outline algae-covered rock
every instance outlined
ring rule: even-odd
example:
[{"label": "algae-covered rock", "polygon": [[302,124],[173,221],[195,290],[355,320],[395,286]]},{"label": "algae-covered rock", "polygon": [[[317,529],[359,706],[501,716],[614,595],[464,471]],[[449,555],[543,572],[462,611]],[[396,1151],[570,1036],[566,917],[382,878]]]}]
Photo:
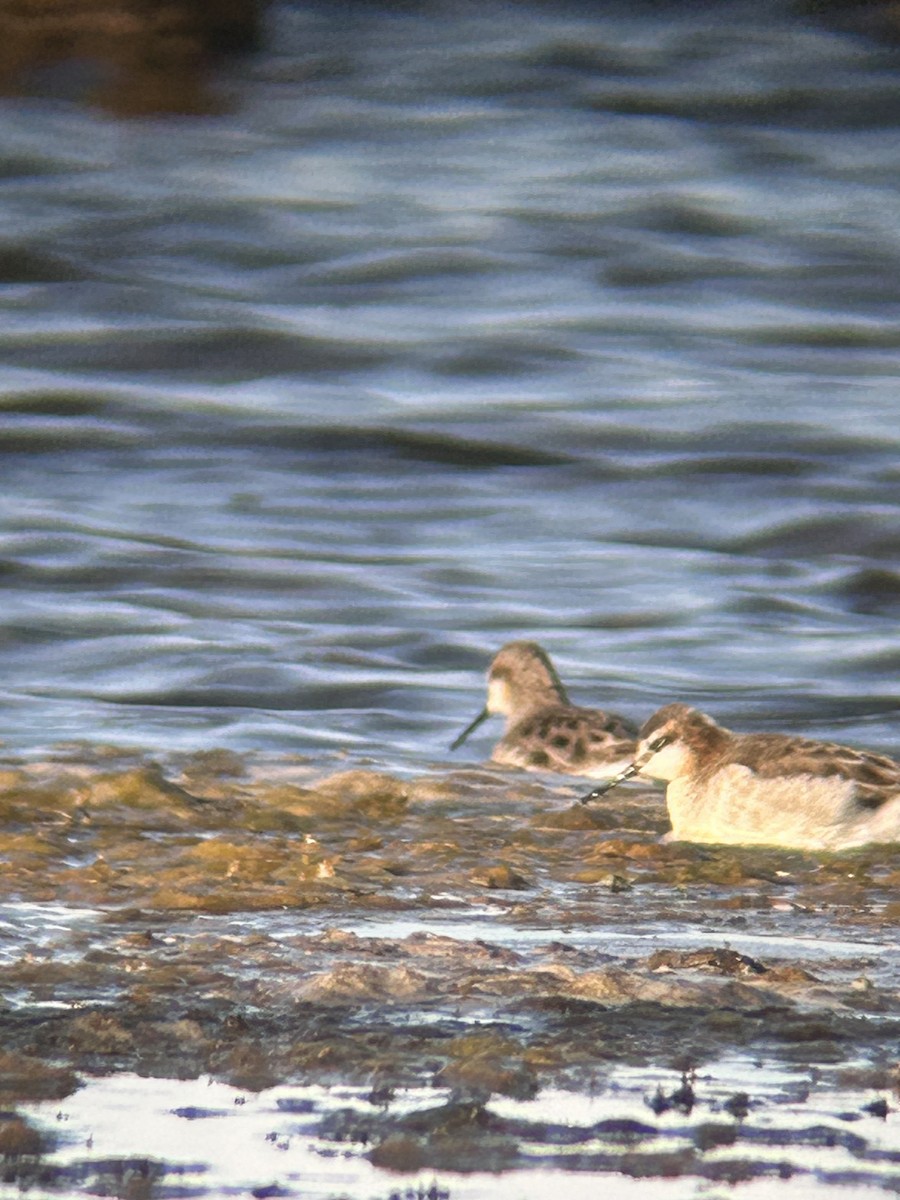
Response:
[{"label": "algae-covered rock", "polygon": [[77,1017],[69,1024],[68,1033],[71,1048],[78,1054],[103,1055],[118,1055],[130,1051],[134,1045],[133,1036],[111,1015],[96,1012]]},{"label": "algae-covered rock", "polygon": [[408,1000],[427,996],[432,989],[427,976],[406,966],[386,967],[371,965],[342,965],[331,971],[321,973],[300,987],[298,995],[307,1000],[342,1002],[349,1000],[365,1001]]},{"label": "algae-covered rock", "polygon": [[722,984],[716,981],[698,981],[628,970],[618,967],[582,972],[573,980],[568,990],[572,995],[617,1004],[635,1001],[650,1001],[672,1006],[705,1006],[756,1007],[763,1001],[760,993],[747,985],[731,983]]},{"label": "algae-covered rock", "polygon": [[480,886],[490,889],[525,890],[532,886],[528,879],[514,868],[504,864],[497,864],[478,868],[471,874],[471,881]]},{"label": "algae-covered rock", "polygon": [[75,1091],[80,1085],[78,1076],[71,1070],[50,1065],[40,1058],[7,1050],[0,1053],[0,1105],[8,1105],[26,1101],[61,1099]]},{"label": "algae-covered rock", "polygon": [[7,1117],[0,1113],[0,1156],[7,1161],[17,1159],[24,1156],[35,1157],[43,1153],[47,1147],[45,1138],[25,1121],[17,1116]]},{"label": "algae-covered rock", "polygon": [[323,816],[332,817],[339,815],[349,816],[353,813],[371,819],[395,819],[403,815],[409,801],[410,789],[406,783],[391,776],[367,770],[351,770],[335,774],[319,781],[314,788],[318,803],[318,810]]},{"label": "algae-covered rock", "polygon": [[270,879],[283,864],[283,853],[269,844],[238,844],[226,838],[219,837],[206,839],[196,844],[185,852],[184,859],[196,862],[198,869],[198,878],[229,879],[239,878],[242,882],[247,882]]},{"label": "algae-covered rock", "polygon": [[182,827],[198,820],[201,801],[183,788],[167,780],[158,764],[149,763],[129,769],[96,775],[83,785],[80,799],[81,807],[91,814],[97,809],[99,813],[124,809],[141,810],[145,824],[158,828]]},{"label": "algae-covered rock", "polygon": [[436,1074],[434,1081],[437,1086],[449,1086],[459,1093],[488,1096],[498,1094],[522,1100],[531,1099],[538,1093],[540,1085],[533,1069],[523,1062],[509,1063],[488,1054],[450,1063]]}]

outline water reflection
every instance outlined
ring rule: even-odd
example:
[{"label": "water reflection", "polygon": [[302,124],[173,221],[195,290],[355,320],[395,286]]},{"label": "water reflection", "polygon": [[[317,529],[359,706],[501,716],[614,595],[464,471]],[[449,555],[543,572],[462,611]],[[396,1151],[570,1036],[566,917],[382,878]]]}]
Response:
[{"label": "water reflection", "polygon": [[[856,1200],[878,1187],[894,1190],[897,1180],[892,1127],[865,1108],[871,1093],[828,1077],[735,1056],[694,1078],[695,1108],[654,1115],[647,1098],[677,1090],[678,1076],[673,1070],[620,1068],[597,1080],[591,1097],[558,1089],[530,1101],[497,1098],[470,1113],[468,1135],[452,1128],[453,1099],[444,1088],[395,1089],[381,1098],[371,1089],[310,1086],[273,1088],[256,1095],[207,1080],[147,1079],[132,1075],[90,1080],[80,1092],[60,1103],[27,1106],[28,1115],[50,1138],[65,1134],[45,1165],[76,1194],[121,1187],[123,1179],[213,1196],[237,1187],[257,1195],[324,1197],[336,1195],[405,1195],[427,1200],[480,1200],[549,1195],[561,1188],[576,1200],[613,1185],[622,1197],[670,1197],[682,1177],[680,1196],[704,1181],[741,1183],[741,1194],[761,1199],[789,1178],[791,1197]],[[466,1142],[489,1143],[495,1163],[509,1158],[507,1171],[466,1170]],[[140,1113],[132,1122],[122,1115]]]}]

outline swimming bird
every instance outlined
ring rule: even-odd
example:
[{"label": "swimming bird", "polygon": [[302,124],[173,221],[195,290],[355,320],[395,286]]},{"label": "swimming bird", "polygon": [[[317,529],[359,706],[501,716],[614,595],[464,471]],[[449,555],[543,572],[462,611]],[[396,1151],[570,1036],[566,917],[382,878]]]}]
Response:
[{"label": "swimming bird", "polygon": [[488,670],[487,705],[455,740],[449,749],[456,750],[474,730],[492,714],[506,716],[506,730],[492,751],[491,762],[534,770],[554,771],[593,778],[606,778],[622,770],[634,755],[637,726],[618,715],[573,705],[548,655],[536,642],[514,641],[503,646],[494,657]]},{"label": "swimming bird", "polygon": [[780,734],[735,734],[692,707],[675,702],[658,710],[641,729],[634,761],[620,775],[583,798],[583,803],[599,797],[623,780],[638,774],[667,782],[666,800],[672,828],[670,839],[719,844],[756,844],[818,850],[840,850],[875,842],[900,841],[900,764],[886,756],[831,743]]}]

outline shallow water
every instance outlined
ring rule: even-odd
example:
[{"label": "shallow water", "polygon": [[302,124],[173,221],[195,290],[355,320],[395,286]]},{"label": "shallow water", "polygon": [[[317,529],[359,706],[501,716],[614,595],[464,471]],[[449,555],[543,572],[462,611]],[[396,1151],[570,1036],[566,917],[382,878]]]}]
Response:
[{"label": "shallow water", "polygon": [[895,856],[880,846],[837,856],[659,842],[667,821],[660,792],[626,785],[592,810],[572,802],[571,789],[539,777],[485,769],[402,778],[358,769],[322,779],[307,765],[261,760],[179,755],[164,764],[106,751],[22,764],[3,776],[1,858],[8,900],[0,910],[0,1140],[6,1186],[64,1195],[222,1195],[223,1185],[327,1196],[369,1196],[435,1187],[454,1196],[485,1196],[502,1172],[502,1195],[550,1195],[560,1170],[578,1181],[640,1180],[679,1198],[741,1181],[807,1194],[822,1186],[841,1198],[898,1185],[896,1040],[900,1032]]},{"label": "shallow water", "polygon": [[[481,705],[486,662],[507,638],[534,637],[549,649],[574,698],[642,718],[671,698],[695,702],[734,727],[809,733],[891,752],[896,746],[900,531],[896,379],[900,365],[898,50],[777,4],[516,5],[332,8],[273,3],[261,53],[220,68],[221,116],[125,122],[52,91],[0,100],[0,649],[2,766],[0,1096],[42,1131],[41,1147],[0,1120],[6,1196],[41,1185],[56,1195],[213,1195],[234,1184],[306,1195],[391,1196],[434,1187],[460,1198],[596,1194],[613,1176],[621,1195],[677,1197],[718,1194],[856,1197],[896,1188],[897,872],[889,849],[831,857],[657,844],[667,825],[659,794],[624,789],[589,813],[569,781],[481,769],[496,723],[451,757],[447,745]],[[540,1129],[553,1111],[571,1127],[625,1114],[656,1126],[646,1160],[579,1142],[577,1165]],[[783,1142],[737,1137],[739,1163],[696,1131],[738,1090],[752,1093],[751,1126],[778,1126]],[[697,1112],[654,1114],[644,1100],[695,1070]],[[227,1108],[234,1141],[170,1113],[202,1095]],[[448,1101],[471,1104],[476,1137],[454,1109],[430,1132],[401,1125],[404,1112]],[[368,1143],[327,1140],[341,1105],[373,1121]],[[315,1101],[313,1127],[298,1132],[272,1105],[285,1094]],[[844,1135],[793,1136],[819,1124]]]},{"label": "shallow water", "polygon": [[[553,1194],[557,1188],[576,1198],[595,1196],[605,1177],[591,1159],[619,1158],[626,1170],[615,1179],[616,1194],[677,1199],[710,1194],[711,1182],[692,1179],[642,1177],[637,1160],[642,1152],[676,1163],[702,1146],[710,1178],[725,1186],[740,1181],[742,1196],[765,1197],[779,1178],[786,1196],[803,1198],[826,1195],[834,1200],[872,1196],[874,1183],[895,1192],[899,1168],[885,1119],[859,1111],[857,1093],[830,1089],[801,1072],[789,1072],[747,1059],[733,1058],[696,1080],[697,1104],[691,1111],[654,1115],[647,1104],[658,1088],[678,1086],[671,1073],[621,1069],[589,1096],[555,1090],[531,1102],[498,1099],[490,1105],[494,1118],[533,1123],[534,1134],[525,1151],[526,1165],[503,1174],[431,1170],[393,1176],[368,1163],[364,1146],[321,1136],[320,1124],[336,1113],[354,1112],[361,1123],[389,1112],[400,1120],[448,1102],[447,1090],[419,1088],[397,1093],[386,1106],[375,1103],[361,1089],[276,1088],[254,1095],[211,1081],[149,1080],[130,1075],[88,1081],[82,1091],[62,1104],[26,1106],[27,1113],[60,1144],[52,1159],[63,1184],[59,1197],[84,1195],[79,1189],[65,1190],[65,1180],[89,1181],[92,1190],[150,1176],[158,1187],[190,1189],[190,1195],[260,1194],[322,1198],[343,1195],[412,1197],[416,1200],[476,1200]],[[751,1080],[755,1098],[752,1118],[737,1125],[722,1106]],[[558,1142],[560,1125],[565,1127],[568,1144]],[[0,1186],[0,1196],[20,1195]],[[123,1111],[136,1114],[134,1121],[123,1120]],[[836,1119],[835,1108],[849,1107]]]}]

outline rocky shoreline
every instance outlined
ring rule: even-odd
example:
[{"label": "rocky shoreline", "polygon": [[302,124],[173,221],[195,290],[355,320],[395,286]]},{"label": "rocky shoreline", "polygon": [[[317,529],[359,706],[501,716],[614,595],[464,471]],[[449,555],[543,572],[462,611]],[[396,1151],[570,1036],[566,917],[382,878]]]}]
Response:
[{"label": "rocky shoreline", "polygon": [[[70,1096],[84,1078],[122,1073],[191,1079],[207,1076],[255,1093],[277,1085],[361,1087],[388,1106],[368,1121],[360,1152],[390,1169],[498,1170],[522,1165],[521,1149],[534,1130],[501,1127],[485,1109],[493,1096],[528,1102],[553,1087],[588,1094],[617,1066],[664,1067],[677,1081],[737,1053],[832,1075],[836,1084],[858,1088],[858,1106],[877,1101],[892,1108],[900,1005],[892,945],[898,869],[882,846],[837,856],[660,843],[667,822],[660,792],[637,787],[590,809],[575,803],[572,787],[496,770],[438,771],[409,780],[365,768],[328,774],[304,761],[254,763],[220,751],[163,764],[124,752],[78,748],[47,762],[6,765],[1,802],[4,911],[7,915],[0,1090],[6,1115],[0,1138],[33,1146],[12,1159],[24,1182],[45,1160],[15,1105]],[[391,1118],[390,1096],[423,1085],[451,1096],[431,1118]],[[322,1113],[318,1136],[356,1138],[333,1112]],[[704,1175],[696,1144],[678,1172]],[[666,1174],[673,1166],[665,1155],[641,1168]]]}]

